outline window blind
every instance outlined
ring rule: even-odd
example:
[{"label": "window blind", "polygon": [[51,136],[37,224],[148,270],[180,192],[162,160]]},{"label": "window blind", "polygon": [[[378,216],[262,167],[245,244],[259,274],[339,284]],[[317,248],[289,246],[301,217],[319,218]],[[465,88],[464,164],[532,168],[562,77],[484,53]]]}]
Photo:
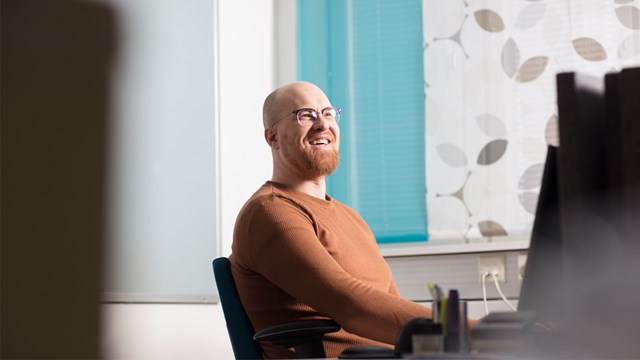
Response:
[{"label": "window blind", "polygon": [[425,166],[425,99],[424,94],[422,8],[420,0],[393,1],[371,0],[327,1],[298,1],[298,57],[297,62],[298,78],[316,83],[326,92],[333,104],[344,108],[341,123],[341,162],[338,170],[328,178],[328,191],[332,196],[356,209],[372,229],[379,243],[427,240],[427,228]]}]

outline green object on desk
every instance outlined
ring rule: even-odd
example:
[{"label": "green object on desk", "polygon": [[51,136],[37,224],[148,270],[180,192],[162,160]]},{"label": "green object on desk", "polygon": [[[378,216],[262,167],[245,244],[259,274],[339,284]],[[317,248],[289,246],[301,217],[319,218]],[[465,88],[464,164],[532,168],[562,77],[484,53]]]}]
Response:
[{"label": "green object on desk", "polygon": [[444,334],[446,334],[447,329],[446,331],[447,318],[446,313],[447,315],[447,297],[443,295],[440,299],[439,309],[440,311],[440,324],[442,325],[443,333]]}]

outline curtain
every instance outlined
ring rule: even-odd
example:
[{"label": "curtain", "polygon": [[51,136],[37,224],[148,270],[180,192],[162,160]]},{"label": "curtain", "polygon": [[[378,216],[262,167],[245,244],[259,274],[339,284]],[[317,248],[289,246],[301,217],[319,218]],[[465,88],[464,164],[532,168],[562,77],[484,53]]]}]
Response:
[{"label": "curtain", "polygon": [[426,139],[425,143],[427,206],[430,239],[472,239],[498,236],[527,237],[530,231],[536,207],[547,145],[559,145],[555,77],[558,72],[579,71],[601,76],[608,72],[640,64],[640,9],[634,0],[596,1],[472,1],[460,0],[422,0],[424,43],[424,70]]}]

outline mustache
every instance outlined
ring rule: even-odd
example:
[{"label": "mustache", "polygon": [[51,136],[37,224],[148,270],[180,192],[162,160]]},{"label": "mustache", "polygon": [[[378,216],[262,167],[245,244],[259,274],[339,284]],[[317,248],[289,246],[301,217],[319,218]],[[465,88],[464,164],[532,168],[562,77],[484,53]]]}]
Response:
[{"label": "mustache", "polygon": [[328,138],[331,142],[335,142],[336,141],[336,137],[334,133],[330,131],[324,131],[322,132],[313,134],[307,137],[307,141],[311,141],[320,138]]}]

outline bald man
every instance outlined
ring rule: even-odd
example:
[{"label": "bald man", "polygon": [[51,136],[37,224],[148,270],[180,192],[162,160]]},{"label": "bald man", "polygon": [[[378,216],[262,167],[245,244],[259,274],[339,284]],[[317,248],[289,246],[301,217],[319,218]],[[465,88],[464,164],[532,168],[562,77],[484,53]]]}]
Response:
[{"label": "bald man", "polygon": [[[338,125],[342,109],[333,106],[322,90],[310,82],[296,82],[277,89],[267,96],[263,109],[264,138],[271,149],[273,161],[273,176],[247,202],[241,210],[236,222],[230,259],[233,273],[243,305],[256,330],[289,321],[313,318],[331,318],[343,326],[341,331],[325,335],[325,350],[328,357],[338,357],[346,347],[361,345],[384,345],[392,347],[401,327],[414,317],[431,317],[431,309],[400,297],[389,268],[379,251],[375,238],[365,221],[352,209],[326,194],[326,177],[337,168],[339,160],[340,130]],[[267,358],[295,358],[294,351],[263,342],[262,347]]]}]

